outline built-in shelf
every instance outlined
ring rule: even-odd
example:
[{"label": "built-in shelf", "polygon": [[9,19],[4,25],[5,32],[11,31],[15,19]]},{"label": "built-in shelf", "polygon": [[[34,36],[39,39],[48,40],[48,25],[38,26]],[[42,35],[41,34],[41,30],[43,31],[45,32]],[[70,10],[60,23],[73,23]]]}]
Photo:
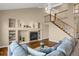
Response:
[{"label": "built-in shelf", "polygon": [[39,28],[40,29],[37,28],[18,28],[18,30],[26,30],[31,31],[29,30],[33,31],[36,30],[34,31],[39,30],[41,29]]},{"label": "built-in shelf", "polygon": [[[36,23],[32,25],[34,26],[27,25],[23,23],[22,25],[23,20],[22,22],[19,20],[10,18],[9,21],[9,28],[8,26],[9,34],[9,43],[10,43],[15,40],[16,40],[20,43],[26,43],[30,41],[30,32],[35,32],[35,31],[39,32],[41,30],[40,27],[40,23]],[[38,38],[38,40],[39,40],[39,39]]]},{"label": "built-in shelf", "polygon": [[9,28],[15,28],[16,26],[16,19],[10,18],[9,21]]},{"label": "built-in shelf", "polygon": [[30,30],[28,31],[32,30],[30,31],[39,30],[41,29],[39,28],[8,28],[8,30],[17,30],[15,29],[20,30]]},{"label": "built-in shelf", "polygon": [[16,28],[8,28],[8,30],[16,30]]},{"label": "built-in shelf", "polygon": [[16,38],[16,31],[14,30],[9,30],[9,43],[15,40]]},{"label": "built-in shelf", "polygon": [[19,42],[19,44],[30,43],[28,42]]}]

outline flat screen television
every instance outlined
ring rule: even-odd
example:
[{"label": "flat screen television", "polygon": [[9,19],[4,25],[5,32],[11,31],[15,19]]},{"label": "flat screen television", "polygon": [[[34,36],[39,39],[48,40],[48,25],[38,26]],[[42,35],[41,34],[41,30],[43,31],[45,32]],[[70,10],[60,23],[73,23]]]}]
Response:
[{"label": "flat screen television", "polygon": [[38,32],[30,32],[30,40],[38,40]]}]

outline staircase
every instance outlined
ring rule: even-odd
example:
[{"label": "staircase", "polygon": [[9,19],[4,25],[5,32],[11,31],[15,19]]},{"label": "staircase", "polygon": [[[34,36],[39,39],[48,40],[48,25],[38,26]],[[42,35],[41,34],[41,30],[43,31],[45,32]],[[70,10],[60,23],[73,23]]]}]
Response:
[{"label": "staircase", "polygon": [[73,38],[75,38],[75,29],[71,26],[68,24],[64,22],[60,19],[55,16],[57,15],[54,16],[50,14],[48,15],[46,15],[45,18],[45,22],[48,22],[46,23],[50,22],[54,24],[56,26],[63,31],[68,35]]},{"label": "staircase", "polygon": [[[73,14],[74,15],[73,18],[75,20],[74,23],[76,24],[75,28],[70,25],[66,22],[62,21],[62,19],[65,20],[63,19],[68,17],[70,17],[66,15],[69,14],[65,12],[69,10],[70,9],[66,10],[60,11],[57,13],[51,14],[52,10],[51,9],[50,14],[46,15],[45,18],[45,23],[50,23],[51,22],[52,23],[65,33],[71,37],[74,38],[79,39],[79,4],[77,3],[76,3],[72,5],[73,7],[72,15]],[[62,15],[60,16],[62,17],[56,16],[60,13],[61,14],[64,14]],[[66,17],[63,18],[63,15]],[[53,12],[54,12],[54,11],[53,10]],[[73,11],[74,11],[74,12],[73,13]]]}]

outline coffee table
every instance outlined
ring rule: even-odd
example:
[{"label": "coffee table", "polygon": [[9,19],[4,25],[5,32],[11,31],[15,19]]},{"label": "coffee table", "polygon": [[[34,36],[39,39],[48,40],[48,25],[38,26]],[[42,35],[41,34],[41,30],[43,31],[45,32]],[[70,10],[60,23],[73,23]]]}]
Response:
[{"label": "coffee table", "polygon": [[43,49],[50,48],[48,46],[44,46],[44,48],[41,48],[40,46],[34,49],[39,51]]}]

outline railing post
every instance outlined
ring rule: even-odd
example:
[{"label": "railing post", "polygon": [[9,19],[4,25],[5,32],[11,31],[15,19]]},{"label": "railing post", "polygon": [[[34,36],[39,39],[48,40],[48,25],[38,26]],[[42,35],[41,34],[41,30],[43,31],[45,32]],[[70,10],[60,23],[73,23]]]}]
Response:
[{"label": "railing post", "polygon": [[55,14],[54,21],[56,21],[56,12]]},{"label": "railing post", "polygon": [[52,21],[51,18],[51,13],[50,16],[50,21]]},{"label": "railing post", "polygon": [[51,16],[51,8],[50,10],[50,16],[49,14],[50,18],[50,21],[52,21]]}]

